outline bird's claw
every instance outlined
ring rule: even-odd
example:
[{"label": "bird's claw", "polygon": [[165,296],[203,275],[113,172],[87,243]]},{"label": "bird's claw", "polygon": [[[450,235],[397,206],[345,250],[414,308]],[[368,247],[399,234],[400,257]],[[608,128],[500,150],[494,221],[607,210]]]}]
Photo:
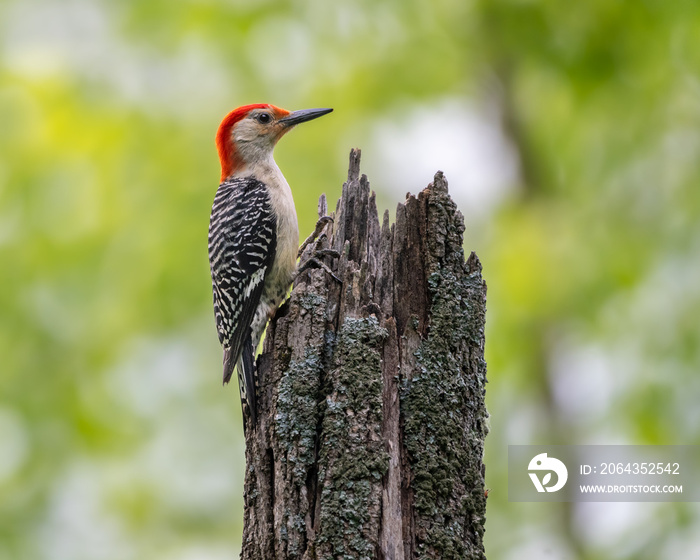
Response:
[{"label": "bird's claw", "polygon": [[317,240],[323,231],[327,224],[331,223],[335,220],[330,216],[323,216],[318,219],[316,224],[314,232],[303,242],[298,251],[297,258],[301,257],[305,249],[312,243]]},{"label": "bird's claw", "polygon": [[[314,268],[319,268],[323,270],[332,278],[339,283],[343,283],[333,272],[330,267],[314,256],[313,256],[305,261],[303,265],[298,268],[296,275],[297,277],[307,270]],[[318,251],[318,253],[326,253],[326,251],[337,254],[337,252],[330,250]],[[333,256],[329,253],[323,256]]]},{"label": "bird's claw", "polygon": [[338,251],[331,249],[320,249],[315,251],[312,257],[317,259],[325,257],[330,257],[336,259],[340,257],[340,253]]}]

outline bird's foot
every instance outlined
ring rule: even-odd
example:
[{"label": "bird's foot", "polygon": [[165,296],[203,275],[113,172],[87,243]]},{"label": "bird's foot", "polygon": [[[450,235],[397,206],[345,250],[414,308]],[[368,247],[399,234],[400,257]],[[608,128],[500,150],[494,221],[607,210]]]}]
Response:
[{"label": "bird's foot", "polygon": [[326,257],[330,257],[336,259],[340,257],[340,253],[332,249],[318,249],[313,253],[312,258],[320,259]]},{"label": "bird's foot", "polygon": [[325,228],[327,224],[332,223],[334,219],[330,216],[323,216],[319,218],[316,224],[314,232],[305,240],[299,248],[297,258],[301,257],[302,254],[307,247],[312,243],[317,240]]},{"label": "bird's foot", "polygon": [[333,272],[328,265],[321,261],[320,258],[327,256],[331,256],[335,258],[339,258],[339,252],[329,249],[317,251],[314,255],[304,262],[297,270],[295,280],[304,272],[311,269],[322,269],[332,278],[339,283],[343,283]]}]

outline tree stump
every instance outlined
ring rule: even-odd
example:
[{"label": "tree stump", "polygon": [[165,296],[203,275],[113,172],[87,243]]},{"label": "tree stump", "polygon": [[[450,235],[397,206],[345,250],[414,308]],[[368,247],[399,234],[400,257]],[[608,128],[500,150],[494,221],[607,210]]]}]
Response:
[{"label": "tree stump", "polygon": [[[484,337],[486,286],[481,276],[481,264],[473,252],[465,262],[463,248],[463,218],[448,194],[447,182],[440,171],[426,190],[398,205],[394,226],[385,211],[381,227],[367,177],[359,174],[360,150],[351,151],[349,174],[333,217],[316,244],[308,246],[301,258],[301,265],[319,248],[337,250],[341,258],[324,257],[337,279],[322,269],[312,269],[298,276],[290,296],[269,326],[259,360],[258,423],[254,429],[247,419],[244,529],[242,555],[243,560],[332,559],[485,559],[483,541],[486,502],[484,482],[483,449],[486,432]],[[327,214],[323,195],[319,204],[319,215]]]}]

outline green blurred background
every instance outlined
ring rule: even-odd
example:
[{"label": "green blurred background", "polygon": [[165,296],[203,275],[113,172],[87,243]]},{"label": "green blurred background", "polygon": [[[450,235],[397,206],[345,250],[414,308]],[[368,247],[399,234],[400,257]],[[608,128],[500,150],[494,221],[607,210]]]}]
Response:
[{"label": "green blurred background", "polygon": [[334,114],[299,128],[282,141],[275,156],[293,188],[303,237],[313,228],[317,197],[325,191],[334,205],[346,173],[349,148],[363,148],[363,165],[382,206],[392,211],[407,191],[419,192],[441,168],[467,223],[465,249],[478,251],[489,288],[487,335],[491,429],[487,444],[487,553],[490,560],[700,558],[700,507],[696,504],[508,504],[505,461],[508,444],[547,443],[699,444],[700,436],[700,4],[685,0],[589,1],[372,0],[324,1],[4,0],[0,14],[0,560],[215,560],[237,557],[242,526],[243,443],[237,389],[220,385],[220,351],[213,323],[206,244],[208,218],[219,175],[213,136],[224,113],[244,103],[269,102],[286,108],[335,107]]}]

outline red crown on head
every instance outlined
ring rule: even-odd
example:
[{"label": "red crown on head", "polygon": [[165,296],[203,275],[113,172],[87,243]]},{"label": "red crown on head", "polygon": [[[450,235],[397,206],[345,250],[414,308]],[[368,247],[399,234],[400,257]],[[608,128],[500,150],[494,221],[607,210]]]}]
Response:
[{"label": "red crown on head", "polygon": [[221,180],[222,182],[242,166],[244,162],[242,161],[231,136],[231,132],[234,126],[254,109],[269,109],[278,119],[291,113],[286,110],[270,104],[251,104],[236,108],[226,115],[219,126],[215,139],[221,165]]}]

